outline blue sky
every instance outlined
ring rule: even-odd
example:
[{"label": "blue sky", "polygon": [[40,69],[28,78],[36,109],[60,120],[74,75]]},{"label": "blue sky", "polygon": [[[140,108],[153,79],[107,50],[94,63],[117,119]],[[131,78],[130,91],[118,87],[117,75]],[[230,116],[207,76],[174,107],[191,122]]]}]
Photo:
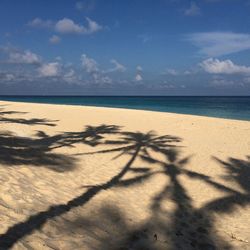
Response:
[{"label": "blue sky", "polygon": [[37,94],[44,95],[49,94],[100,95],[250,95],[250,0],[201,0],[197,1],[183,0],[84,0],[80,1],[66,0],[1,0],[0,5],[0,94]]}]

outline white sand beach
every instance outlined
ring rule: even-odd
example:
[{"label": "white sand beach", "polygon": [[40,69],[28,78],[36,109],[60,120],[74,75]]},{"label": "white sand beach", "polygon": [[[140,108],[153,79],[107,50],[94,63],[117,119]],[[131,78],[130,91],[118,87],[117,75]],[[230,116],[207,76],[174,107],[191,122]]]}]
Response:
[{"label": "white sand beach", "polygon": [[81,249],[231,249],[250,249],[250,122],[188,115],[123,109],[23,103],[0,101],[0,249],[56,249],[60,250]]}]

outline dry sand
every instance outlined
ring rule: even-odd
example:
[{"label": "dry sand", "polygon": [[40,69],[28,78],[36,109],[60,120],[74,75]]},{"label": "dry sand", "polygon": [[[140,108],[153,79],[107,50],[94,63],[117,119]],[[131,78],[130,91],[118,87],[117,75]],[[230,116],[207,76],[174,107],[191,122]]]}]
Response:
[{"label": "dry sand", "polygon": [[250,249],[250,122],[176,114],[120,109],[4,102],[0,102],[0,249],[113,249]]}]

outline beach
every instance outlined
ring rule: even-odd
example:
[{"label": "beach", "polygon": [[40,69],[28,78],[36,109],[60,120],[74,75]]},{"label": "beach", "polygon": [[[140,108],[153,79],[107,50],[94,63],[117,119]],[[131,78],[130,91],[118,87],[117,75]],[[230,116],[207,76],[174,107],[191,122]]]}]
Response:
[{"label": "beach", "polygon": [[250,121],[244,121],[160,112],[94,107],[24,103],[0,101],[0,238],[0,249],[126,249],[250,249]]}]

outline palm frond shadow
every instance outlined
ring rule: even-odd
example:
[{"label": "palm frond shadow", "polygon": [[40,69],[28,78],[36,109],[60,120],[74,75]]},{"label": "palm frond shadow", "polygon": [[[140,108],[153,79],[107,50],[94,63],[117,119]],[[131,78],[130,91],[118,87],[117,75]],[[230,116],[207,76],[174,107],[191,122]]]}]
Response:
[{"label": "palm frond shadow", "polygon": [[8,115],[23,114],[27,114],[28,112],[14,111],[1,111],[1,110],[5,110],[2,108],[0,108],[0,112],[0,116]]},{"label": "palm frond shadow", "polygon": [[[150,155],[145,156],[141,155],[143,159],[152,163],[161,165],[163,170],[157,172],[164,175],[171,181],[159,193],[154,196],[151,202],[151,216],[142,224],[132,225],[122,210],[112,204],[103,205],[96,217],[90,218],[81,217],[69,222],[65,228],[66,233],[73,231],[86,236],[86,243],[93,248],[114,250],[119,249],[172,249],[176,250],[183,249],[233,249],[229,241],[226,241],[219,236],[214,226],[214,214],[223,212],[228,213],[232,211],[234,205],[246,205],[249,200],[248,183],[246,181],[249,176],[239,177],[249,171],[249,161],[233,159],[229,159],[229,162],[219,161],[222,164],[227,167],[230,175],[243,186],[246,192],[245,194],[241,194],[235,190],[214,181],[208,176],[185,169],[191,157],[180,159],[177,151],[174,149],[170,154],[166,154],[166,161],[160,161],[156,159],[151,159]],[[200,208],[195,208],[191,198],[181,182],[179,177],[182,175],[201,180],[210,186],[224,192],[225,196],[207,203]],[[176,207],[173,213],[166,211],[163,207],[163,202],[169,200],[173,201]],[[147,178],[147,174],[152,174],[147,168],[145,178]],[[236,171],[239,175],[234,175]],[[98,236],[96,232],[101,232]],[[123,181],[118,184],[122,185]]]},{"label": "palm frond shadow", "polygon": [[238,191],[231,188],[227,188],[226,193],[228,194],[223,197],[212,201],[205,205],[203,208],[211,212],[222,213],[229,213],[233,212],[236,206],[242,206],[242,207],[250,205],[250,156],[247,156],[247,160],[243,160],[234,158],[230,158],[226,161],[221,160],[214,156],[213,159],[225,168],[227,172],[225,179],[236,183],[242,188],[242,191]]},{"label": "palm frond shadow", "polygon": [[73,170],[76,166],[77,159],[71,156],[57,153],[53,153],[49,147],[41,143],[39,138],[21,137],[14,134],[10,132],[6,131],[0,133],[0,164],[4,164],[5,167],[12,166],[10,167],[23,165],[30,166],[45,167],[54,171],[61,172]]},{"label": "palm frond shadow", "polygon": [[27,112],[15,111],[1,111],[1,110],[5,110],[2,108],[1,107],[0,114],[0,123],[6,123],[23,124],[32,126],[37,125],[49,126],[53,127],[56,126],[56,122],[58,122],[58,120],[51,120],[43,118],[28,118],[30,119],[20,118],[6,117],[6,115],[18,115],[27,114]]},{"label": "palm frond shadow", "polygon": [[[208,176],[184,169],[183,167],[188,161],[188,159],[179,160],[176,164],[176,160],[172,161],[170,165],[168,164],[165,165],[167,175],[169,176],[171,185],[165,188],[165,196],[169,195],[169,190],[171,190],[171,198],[177,206],[173,222],[175,234],[172,238],[172,244],[177,249],[183,248],[188,249],[187,246],[200,249],[232,249],[229,243],[220,238],[214,227],[214,215],[217,213],[229,213],[234,211],[236,205],[244,206],[249,205],[250,200],[249,185],[249,176],[250,166],[249,161],[244,161],[231,158],[230,157],[228,163],[215,158],[215,160],[226,167],[229,176],[243,188],[244,194],[220,183],[214,181]],[[224,192],[224,196],[207,203],[199,209],[193,207],[191,198],[188,195],[180,181],[178,176],[183,174],[191,178],[199,179],[208,185],[214,188]],[[158,203],[164,192],[163,190],[153,206],[155,212],[160,207]]]},{"label": "palm frond shadow", "polygon": [[[186,175],[185,165],[189,163],[191,156],[180,159],[178,151],[172,149],[168,150],[164,150],[162,152],[165,156],[165,160],[161,161],[149,157],[143,158],[147,161],[161,165],[162,169],[162,175],[163,173],[170,182],[152,199],[151,206],[152,215],[148,221],[143,226],[143,228],[152,228],[151,234],[158,235],[162,242],[167,242],[171,249],[216,249],[216,245],[213,238],[218,238],[213,229],[213,219],[207,214],[195,208],[192,200],[183,184],[181,183],[180,176],[182,175]],[[162,207],[163,203],[169,200],[175,204],[175,208],[173,212],[164,210]],[[227,245],[221,239],[220,241],[222,246]]]},{"label": "palm frond shadow", "polygon": [[82,143],[93,146],[98,145],[105,134],[117,133],[119,129],[119,126],[109,125],[101,125],[99,126],[87,126],[82,132],[62,133],[51,136],[42,131],[38,131],[34,137],[24,137],[18,136],[13,133],[8,131],[0,132],[0,163],[6,166],[12,166],[28,165],[45,167],[58,172],[70,171],[75,169],[77,161],[77,159],[73,156],[53,152],[54,149],[62,147],[73,147],[77,143]]},{"label": "palm frond shadow", "polygon": [[85,127],[83,131],[77,132],[66,132],[62,134],[59,134],[56,139],[56,145],[52,148],[58,148],[67,146],[68,147],[74,147],[75,144],[82,143],[90,146],[95,147],[101,144],[103,139],[104,139],[104,136],[118,134],[120,131],[121,127],[116,125],[111,125],[101,124],[103,125],[95,126],[91,126],[89,125]]},{"label": "palm frond shadow", "polygon": [[[89,201],[96,195],[103,190],[106,190],[119,185],[128,187],[129,185],[134,184],[139,181],[142,182],[154,174],[152,173],[148,173],[144,176],[139,177],[135,179],[124,182],[121,180],[129,171],[139,154],[147,148],[154,150],[158,149],[158,147],[171,147],[171,142],[179,142],[181,138],[166,136],[157,137],[152,131],[144,134],[139,132],[134,133],[130,132],[121,132],[122,140],[120,139],[116,145],[121,143],[130,145],[114,150],[116,149],[111,149],[111,151],[106,151],[103,153],[126,150],[122,152],[131,155],[130,160],[122,168],[118,173],[105,183],[89,187],[86,192],[64,204],[52,206],[46,211],[39,213],[30,217],[25,221],[15,225],[8,229],[6,233],[0,236],[0,245],[10,249],[16,242],[25,236],[31,234],[34,230],[39,229],[49,220],[62,215],[66,213],[72,209],[85,204]],[[66,140],[66,145],[80,142],[78,133],[77,136],[72,138],[62,138],[61,145],[65,145]],[[100,136],[95,133],[91,132],[93,140],[96,145],[96,139],[101,140]],[[118,133],[118,127],[109,127],[107,132],[106,128],[104,133],[111,133],[109,130],[115,128],[112,133]],[[104,144],[108,145],[113,144],[105,140]],[[42,133],[43,139],[46,137]]]},{"label": "palm frond shadow", "polygon": [[[120,138],[117,140],[104,140],[103,145],[114,147],[112,146],[117,146],[109,149],[91,152],[77,154],[80,155],[84,155],[99,154],[116,152],[120,152],[120,154],[115,158],[119,157],[124,154],[128,154],[132,152],[138,147],[140,148],[140,152],[147,154],[147,151],[150,150],[157,152],[160,152],[164,150],[164,149],[176,147],[173,143],[177,143],[181,141],[182,140],[178,137],[167,135],[161,136],[157,136],[154,131],[150,131],[146,133],[136,132],[120,132]],[[119,145],[125,145],[123,146],[117,147]]]}]

